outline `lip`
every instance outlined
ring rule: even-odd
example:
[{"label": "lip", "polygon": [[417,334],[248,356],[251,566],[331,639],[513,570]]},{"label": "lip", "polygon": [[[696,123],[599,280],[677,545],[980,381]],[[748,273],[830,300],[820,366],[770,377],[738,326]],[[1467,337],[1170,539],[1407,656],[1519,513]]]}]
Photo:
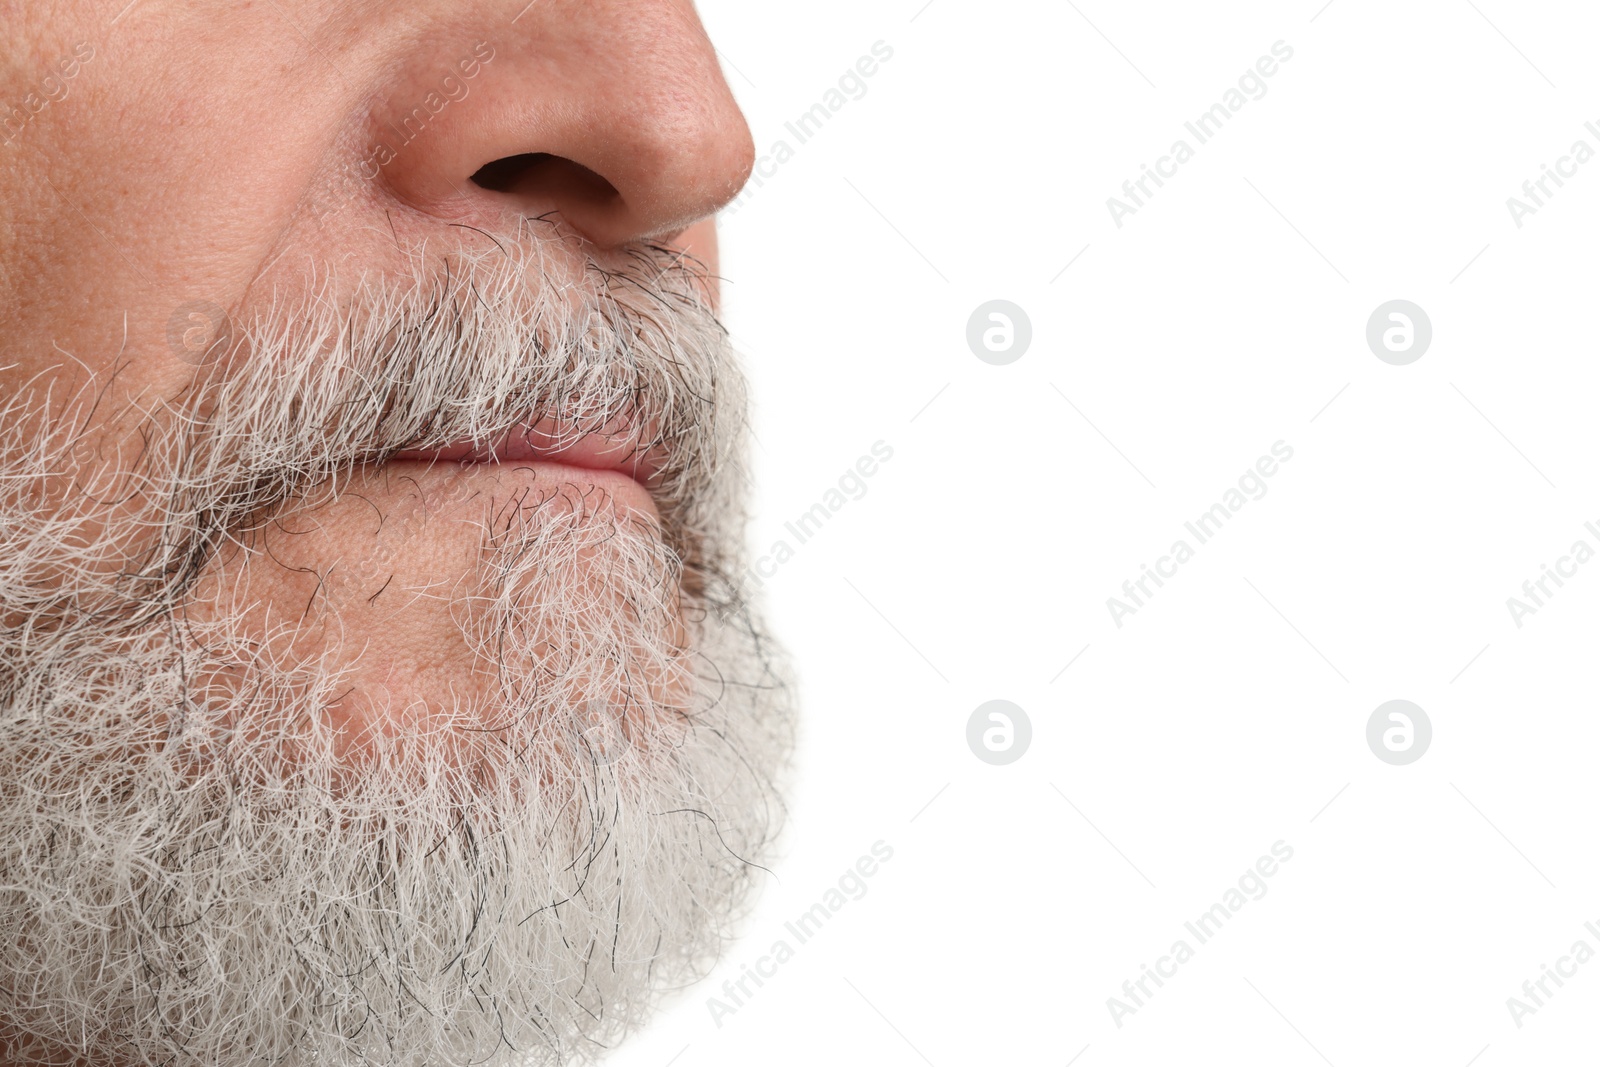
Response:
[{"label": "lip", "polygon": [[581,432],[546,419],[514,428],[491,443],[461,441],[435,449],[407,449],[394,454],[390,461],[456,464],[463,467],[478,465],[509,465],[548,468],[548,473],[558,476],[565,472],[567,480],[588,475],[587,481],[610,482],[613,475],[633,482],[648,493],[660,483],[662,464],[661,450],[642,447],[642,432],[633,426],[611,426],[599,431]]}]

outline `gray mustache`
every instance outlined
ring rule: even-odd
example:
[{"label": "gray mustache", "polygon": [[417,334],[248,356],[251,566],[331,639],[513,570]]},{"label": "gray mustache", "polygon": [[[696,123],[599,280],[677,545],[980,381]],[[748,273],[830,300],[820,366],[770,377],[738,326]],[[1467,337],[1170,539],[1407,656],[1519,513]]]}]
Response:
[{"label": "gray mustache", "polygon": [[[541,417],[556,417],[579,432],[622,420],[646,428],[636,447],[651,451],[660,473],[652,489],[666,535],[680,553],[696,563],[707,554],[698,547],[728,499],[723,469],[737,456],[743,427],[743,386],[724,330],[702,298],[703,269],[668,249],[636,248],[619,268],[591,264],[590,283],[581,293],[544,283],[531,252],[513,247],[416,264],[412,278],[365,281],[337,305],[316,297],[280,301],[234,330],[227,356],[197,367],[191,384],[150,410],[140,433],[138,461],[123,485],[105,488],[94,499],[143,498],[137,546],[120,562],[120,596],[145,608],[124,619],[139,625],[180,599],[221,545],[291,502],[338,490],[355,466],[382,463],[399,451],[441,448],[461,441],[494,441]],[[49,459],[29,458],[35,468],[76,469],[64,450]],[[95,506],[85,499],[73,505],[86,520]],[[0,473],[15,465],[0,444]]]}]

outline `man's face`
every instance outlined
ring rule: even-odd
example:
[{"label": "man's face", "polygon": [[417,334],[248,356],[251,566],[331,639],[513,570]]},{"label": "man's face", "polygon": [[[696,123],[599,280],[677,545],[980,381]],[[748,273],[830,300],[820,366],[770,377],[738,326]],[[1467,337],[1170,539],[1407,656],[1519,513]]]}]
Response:
[{"label": "man's face", "polygon": [[469,1063],[590,1059],[639,1021],[654,992],[699,973],[714,952],[778,824],[772,784],[791,743],[784,664],[742,591],[744,397],[739,372],[716,318],[714,213],[745,181],[752,146],[689,0],[239,0],[0,0],[0,825],[0,1063]]}]

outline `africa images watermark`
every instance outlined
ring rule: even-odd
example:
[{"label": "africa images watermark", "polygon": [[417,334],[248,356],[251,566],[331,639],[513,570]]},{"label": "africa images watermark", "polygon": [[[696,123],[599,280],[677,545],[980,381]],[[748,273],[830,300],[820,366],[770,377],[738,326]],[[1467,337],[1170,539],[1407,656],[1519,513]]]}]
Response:
[{"label": "africa images watermark", "polygon": [[808,543],[839,512],[850,502],[862,499],[867,493],[867,483],[894,455],[894,449],[884,441],[873,442],[869,454],[861,456],[839,476],[834,486],[825,491],[820,500],[793,520],[784,523],[784,529],[789,536],[777,540],[766,554],[756,558],[740,579],[741,589],[759,588],[778,573],[779,568],[794,558],[798,547]]},{"label": "africa images watermark", "polygon": [[[1572,544],[1568,554],[1557,558],[1554,568],[1544,563],[1540,564],[1542,573],[1536,578],[1525,580],[1521,591],[1526,600],[1515,596],[1507,598],[1506,604],[1515,628],[1522,629],[1526,617],[1537,613],[1554,594],[1551,582],[1557,591],[1565,585],[1564,579],[1571,579],[1577,575],[1579,567],[1595,557],[1597,551],[1585,540],[1580,538]],[[1585,524],[1585,530],[1600,542],[1600,528],[1591,520]]]},{"label": "africa images watermark", "polygon": [[1195,546],[1182,537],[1173,543],[1168,554],[1158,558],[1153,569],[1147,564],[1141,564],[1141,575],[1122,584],[1123,599],[1116,596],[1108,597],[1106,604],[1112,620],[1118,629],[1122,628],[1126,617],[1137,613],[1154,595],[1150,582],[1158,591],[1170,579],[1177,575],[1179,566],[1194,558],[1197,546],[1205,545],[1251,500],[1259,500],[1268,493],[1267,480],[1279,471],[1281,465],[1294,457],[1294,450],[1282,439],[1271,445],[1271,455],[1263,455],[1238,478],[1237,485],[1226,490],[1219,501],[1193,520],[1185,523],[1185,530],[1194,538]]},{"label": "africa images watermark", "polygon": [[795,957],[797,947],[809,942],[848,902],[861,900],[867,894],[867,881],[879,871],[881,865],[893,858],[894,850],[882,839],[871,844],[870,855],[861,855],[822,896],[820,900],[795,919],[784,924],[784,930],[790,937],[775,940],[768,953],[758,958],[754,965],[742,964],[740,978],[724,980],[721,997],[709,996],[706,1003],[712,1020],[720,1030],[725,1020],[744,1006],[764,984],[765,980],[776,977],[779,967]]},{"label": "africa images watermark", "polygon": [[70,55],[59,58],[53,65],[53,71],[43,76],[35,87],[24,95],[18,103],[10,104],[0,100],[0,144],[10,144],[26,130],[36,117],[53,103],[58,103],[66,99],[70,90],[69,82],[80,74],[83,66],[95,58],[96,54],[94,47],[86,42],[80,42],[74,46]]},{"label": "africa images watermark", "polygon": [[729,218],[749,202],[763,185],[777,175],[781,167],[795,158],[797,149],[813,139],[849,102],[861,100],[869,92],[867,81],[895,56],[893,47],[880,39],[872,44],[869,54],[860,56],[853,66],[846,69],[818,101],[794,120],[786,122],[784,126],[794,143],[785,138],[776,140],[767,152],[756,157],[750,178],[738,195],[720,213]]},{"label": "africa images watermark", "polygon": [[1122,1029],[1126,1017],[1136,1014],[1154,995],[1150,982],[1158,989],[1178,974],[1178,968],[1194,958],[1197,948],[1211,941],[1249,901],[1262,899],[1268,892],[1267,880],[1277,873],[1280,865],[1292,859],[1295,850],[1281,839],[1271,846],[1271,855],[1263,855],[1238,878],[1236,885],[1227,889],[1219,901],[1194,920],[1183,923],[1186,932],[1194,938],[1195,946],[1182,936],[1173,942],[1167,954],[1157,958],[1153,969],[1149,964],[1140,964],[1141,975],[1136,979],[1124,980],[1121,997],[1107,997],[1107,1008],[1116,1027]]},{"label": "africa images watermark", "polygon": [[[1183,126],[1198,145],[1204,145],[1220,132],[1233,115],[1241,111],[1250,100],[1259,100],[1268,93],[1267,80],[1278,72],[1280,63],[1287,63],[1295,55],[1292,47],[1281,40],[1272,43],[1269,55],[1262,56],[1237,79],[1237,87],[1226,90],[1220,101]],[[1107,207],[1112,221],[1118,229],[1123,227],[1125,218],[1134,214],[1155,194],[1148,184],[1152,182],[1158,190],[1165,184],[1163,179],[1176,177],[1179,167],[1194,158],[1197,149],[1185,139],[1180,137],[1171,145],[1169,152],[1156,160],[1154,167],[1141,163],[1141,176],[1123,182],[1122,191],[1127,200],[1112,196],[1107,199]]]},{"label": "africa images watermark", "polygon": [[[1541,975],[1537,978],[1524,981],[1521,988],[1522,996],[1507,997],[1506,1006],[1517,1029],[1524,1027],[1526,1017],[1537,1013],[1555,993],[1549,988],[1552,982],[1558,991],[1565,985],[1564,979],[1575,978],[1579,966],[1588,962],[1596,956],[1595,950],[1585,939],[1574,941],[1568,954],[1557,958],[1554,969],[1549,964],[1540,963]],[[1600,927],[1590,920],[1583,925],[1588,934],[1600,941]]]},{"label": "africa images watermark", "polygon": [[[1520,190],[1526,199],[1515,196],[1507,198],[1506,205],[1512,221],[1517,229],[1524,227],[1527,218],[1537,213],[1565,184],[1562,178],[1572,178],[1577,175],[1579,167],[1595,157],[1596,151],[1587,141],[1580,138],[1570,146],[1569,153],[1558,158],[1553,169],[1549,164],[1541,163],[1541,173],[1538,177],[1524,181]],[[1583,126],[1590,135],[1600,141],[1600,127],[1592,120]],[[1555,187],[1553,191],[1550,186],[1552,182]]]},{"label": "africa images watermark", "polygon": [[[470,82],[497,56],[493,44],[479,40],[473,45],[471,53],[456,61],[449,71],[438,78],[437,87],[427,92],[414,107],[397,113],[380,128],[379,135],[368,145],[365,155],[354,165],[353,173],[366,183],[376,181],[387,167],[398,158],[403,150],[414,142],[453,104],[465,100],[471,91]],[[347,189],[337,196],[324,193],[312,206],[312,215],[320,222],[343,207],[354,194]]]}]

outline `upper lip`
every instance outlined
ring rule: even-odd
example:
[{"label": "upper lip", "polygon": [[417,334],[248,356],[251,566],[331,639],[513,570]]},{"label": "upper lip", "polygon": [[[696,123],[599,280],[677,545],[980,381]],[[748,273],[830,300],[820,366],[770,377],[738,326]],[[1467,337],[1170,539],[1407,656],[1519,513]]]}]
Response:
[{"label": "upper lip", "polygon": [[460,441],[437,448],[401,450],[393,458],[411,460],[431,460],[470,463],[556,463],[592,471],[613,471],[629,476],[648,489],[659,485],[664,464],[663,448],[650,445],[639,423],[614,421],[596,430],[545,418],[519,425],[490,441]]}]

